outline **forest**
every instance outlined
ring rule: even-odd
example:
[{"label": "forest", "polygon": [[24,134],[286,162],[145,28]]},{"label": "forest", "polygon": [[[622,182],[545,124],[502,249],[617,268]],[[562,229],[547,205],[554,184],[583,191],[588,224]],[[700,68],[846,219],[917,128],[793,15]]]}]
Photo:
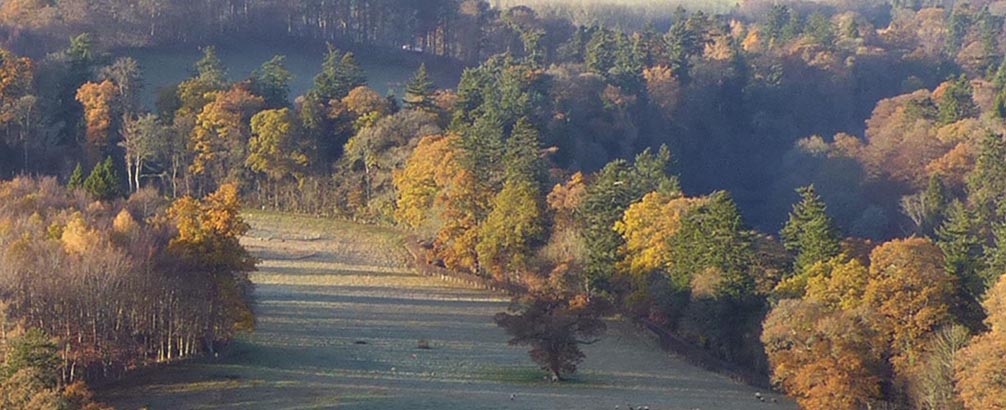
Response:
[{"label": "forest", "polygon": [[[603,318],[618,313],[664,329],[682,340],[775,386],[805,409],[1006,409],[1006,2],[917,0],[788,2],[750,0],[722,9],[665,8],[656,14],[614,8],[500,7],[481,0],[266,1],[262,0],[150,2],[8,0],[0,6],[0,176],[0,292],[0,409],[101,409],[85,385],[121,377],[138,368],[214,353],[237,333],[254,329],[250,281],[256,260],[237,241],[249,228],[240,215],[243,206],[350,220],[398,228],[418,237],[428,263],[504,285],[517,293],[513,309],[494,318],[557,381],[573,373],[584,357],[578,345],[604,333]],[[212,44],[217,40],[273,37],[327,43],[310,91],[293,97],[284,55],[274,56],[246,78],[233,81]],[[410,79],[403,95],[383,95],[372,88],[350,45],[436,56],[466,67],[455,88],[436,88],[424,64]],[[130,56],[111,58],[115,49],[166,45],[200,47],[188,80],[158,90],[154,107],[140,103],[144,71]]]}]

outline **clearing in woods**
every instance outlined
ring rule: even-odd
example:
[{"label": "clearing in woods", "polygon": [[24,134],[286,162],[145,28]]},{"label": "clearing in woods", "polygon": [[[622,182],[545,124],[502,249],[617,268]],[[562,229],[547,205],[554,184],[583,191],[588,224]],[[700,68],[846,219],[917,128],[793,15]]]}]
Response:
[{"label": "clearing in woods", "polygon": [[[768,403],[755,400],[756,389],[692,366],[660,350],[655,343],[624,322],[612,321],[603,341],[585,348],[587,357],[572,382],[550,384],[526,355],[526,348],[506,346],[507,335],[492,322],[492,316],[508,307],[508,300],[492,293],[467,289],[416,274],[406,266],[407,257],[399,235],[394,231],[342,222],[304,217],[254,213],[247,216],[253,228],[243,242],[262,262],[252,278],[256,285],[257,331],[240,337],[221,358],[188,362],[146,371],[106,389],[101,398],[120,409],[231,409],[272,410],[315,409],[609,409],[647,406],[651,409],[712,410],[793,409],[791,402],[767,393]],[[429,349],[418,348],[419,340],[429,341]]]}]

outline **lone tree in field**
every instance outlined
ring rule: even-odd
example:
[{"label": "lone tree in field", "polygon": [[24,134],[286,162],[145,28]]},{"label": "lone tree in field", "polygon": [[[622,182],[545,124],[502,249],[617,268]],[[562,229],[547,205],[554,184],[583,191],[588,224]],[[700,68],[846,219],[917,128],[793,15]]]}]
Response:
[{"label": "lone tree in field", "polygon": [[496,323],[511,335],[510,345],[527,345],[531,347],[529,355],[542,369],[551,373],[553,381],[562,381],[564,376],[575,372],[578,365],[585,357],[578,345],[595,343],[607,328],[601,317],[608,308],[607,302],[600,298],[589,298],[585,295],[580,295],[570,298],[553,295],[534,295],[524,302],[522,308],[515,306],[510,309],[520,313],[512,314],[503,312],[495,316]]}]

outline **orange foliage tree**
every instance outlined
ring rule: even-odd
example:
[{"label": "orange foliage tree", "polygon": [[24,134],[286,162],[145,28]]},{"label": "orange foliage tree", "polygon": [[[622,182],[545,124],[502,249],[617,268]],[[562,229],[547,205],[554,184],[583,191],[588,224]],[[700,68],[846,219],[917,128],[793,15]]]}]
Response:
[{"label": "orange foliage tree", "polygon": [[80,87],[76,94],[76,99],[83,105],[85,115],[87,146],[93,153],[98,154],[108,145],[110,138],[109,134],[113,118],[113,108],[117,91],[116,85],[109,80],[105,80],[100,83],[87,82]]},{"label": "orange foliage tree", "polygon": [[984,302],[984,306],[988,315],[987,322],[990,328],[989,332],[975,337],[968,346],[957,353],[955,360],[955,378],[957,389],[967,410],[1006,409],[1006,275],[1002,275],[988,293]]}]

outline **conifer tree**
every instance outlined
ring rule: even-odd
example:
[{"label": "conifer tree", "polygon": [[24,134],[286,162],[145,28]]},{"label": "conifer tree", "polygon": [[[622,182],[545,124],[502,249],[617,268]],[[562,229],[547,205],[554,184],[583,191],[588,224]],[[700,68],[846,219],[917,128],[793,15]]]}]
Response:
[{"label": "conifer tree", "polygon": [[840,250],[840,237],[832,219],[826,214],[826,205],[816,193],[813,185],[797,189],[801,197],[801,201],[794,205],[788,221],[780,233],[782,239],[787,250],[796,254],[794,265],[794,273],[799,273],[817,262],[827,260],[839,254]]},{"label": "conifer tree", "polygon": [[84,181],[83,166],[78,162],[75,167],[70,176],[67,185],[67,187],[71,189],[82,188]]},{"label": "conifer tree", "polygon": [[615,51],[616,50],[614,37],[611,31],[602,27],[598,27],[594,32],[586,47],[585,63],[590,70],[601,75],[606,76],[611,68],[614,67],[616,58]]},{"label": "conifer tree", "polygon": [[285,66],[286,57],[281,55],[276,55],[252,73],[252,80],[253,90],[255,94],[263,98],[267,109],[276,109],[285,107],[290,103],[288,102],[290,89],[289,84],[293,76]]},{"label": "conifer tree", "polygon": [[937,244],[944,252],[947,273],[956,276],[961,286],[973,297],[977,299],[984,293],[986,285],[979,273],[984,269],[982,263],[983,242],[977,235],[978,228],[974,213],[970,210],[960,201],[955,201],[947,208],[946,219],[937,231]]},{"label": "conifer tree", "polygon": [[110,156],[102,162],[96,165],[88,177],[83,183],[83,187],[90,195],[96,199],[104,201],[111,200],[119,196],[121,194],[119,177],[112,160]]},{"label": "conifer tree", "polygon": [[405,108],[413,110],[433,111],[435,107],[432,99],[432,95],[435,89],[435,85],[429,77],[425,63],[422,63],[419,68],[407,85],[403,100]]}]

